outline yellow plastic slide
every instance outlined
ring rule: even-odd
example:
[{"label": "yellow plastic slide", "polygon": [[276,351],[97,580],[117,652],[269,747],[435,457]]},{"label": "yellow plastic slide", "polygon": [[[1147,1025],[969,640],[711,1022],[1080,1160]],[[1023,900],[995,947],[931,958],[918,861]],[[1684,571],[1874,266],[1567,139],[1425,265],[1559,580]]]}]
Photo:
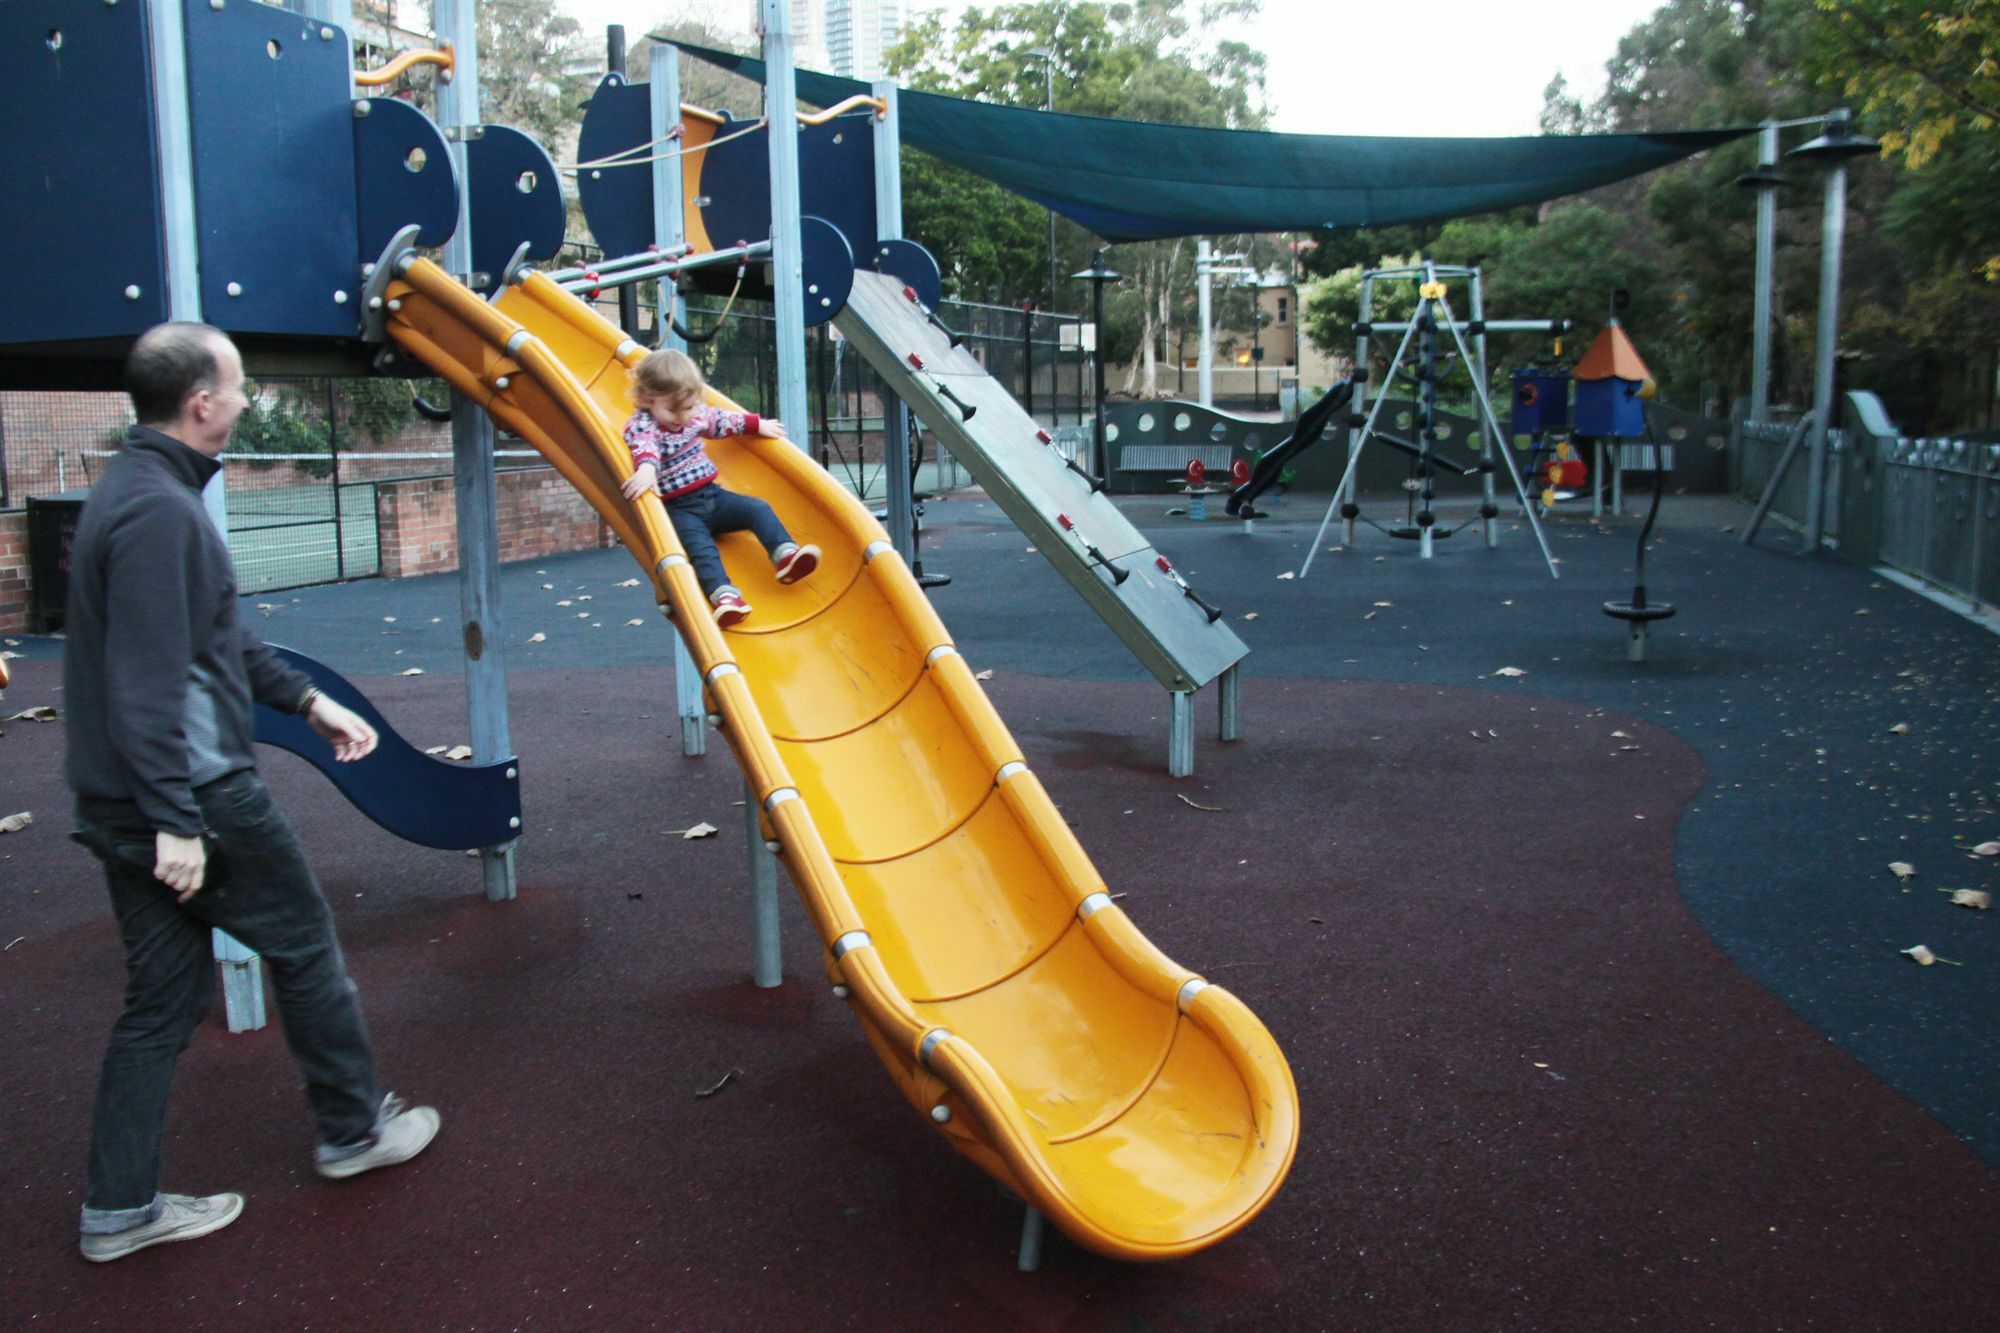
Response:
[{"label": "yellow plastic slide", "polygon": [[762,805],[762,821],[827,948],[827,970],[902,1090],[951,1143],[1087,1247],[1118,1258],[1159,1259],[1188,1254],[1239,1230],[1272,1198],[1293,1160],[1299,1125],[1294,1079],[1274,1038],[1242,1002],[1156,950],[1115,903],[877,521],[799,449],[781,441],[736,437],[710,445],[726,485],[770,501],[798,541],[820,544],[824,562],[807,582],[783,587],[747,533],[722,538],[723,556],[756,613],[736,631],[718,629],[658,501],[625,502],[617,489],[632,467],[619,430],[630,409],[627,369],[644,350],[544,276],[532,273],[488,305],[423,258],[403,257],[388,289],[389,335],[545,455],[604,516],[644,568],[703,676],[709,705]]}]

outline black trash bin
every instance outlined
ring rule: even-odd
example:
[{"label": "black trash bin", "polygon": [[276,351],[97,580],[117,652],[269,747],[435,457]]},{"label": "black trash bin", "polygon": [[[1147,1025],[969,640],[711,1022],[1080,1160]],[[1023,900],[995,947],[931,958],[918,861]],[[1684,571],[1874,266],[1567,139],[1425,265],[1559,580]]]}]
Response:
[{"label": "black trash bin", "polygon": [[65,625],[71,551],[80,514],[89,492],[87,488],[66,491],[50,497],[28,497],[26,503],[30,580],[30,633],[61,632]]}]

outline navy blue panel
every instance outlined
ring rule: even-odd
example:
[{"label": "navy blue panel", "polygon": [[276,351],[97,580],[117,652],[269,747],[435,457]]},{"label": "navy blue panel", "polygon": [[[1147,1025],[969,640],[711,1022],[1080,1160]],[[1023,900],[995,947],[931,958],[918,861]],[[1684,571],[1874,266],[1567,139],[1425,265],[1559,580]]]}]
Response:
[{"label": "navy blue panel", "polygon": [[499,278],[517,247],[527,241],[530,260],[553,258],[564,241],[565,213],[557,171],[547,152],[528,135],[506,126],[486,125],[480,137],[466,141],[474,270],[489,276],[480,289],[488,290]]},{"label": "navy blue panel", "polygon": [[920,302],[927,308],[935,310],[940,303],[942,290],[940,269],[935,259],[926,248],[914,241],[900,239],[880,242],[863,262],[878,271],[900,279],[916,293]]},{"label": "navy blue panel", "polygon": [[426,247],[441,247],[457,228],[457,181],[442,133],[428,115],[394,97],[366,99],[367,115],[353,118],[353,143],[357,189],[359,254],[365,261],[378,256],[399,229],[414,224],[421,228],[415,244]]},{"label": "navy blue panel", "polygon": [[[0,268],[11,280],[0,284],[0,344],[135,335],[165,317],[166,301],[144,5],[107,6],[100,0],[42,0],[0,5],[0,173],[9,201],[0,234]],[[58,278],[57,284],[25,280],[29,274]]]},{"label": "navy blue panel", "polygon": [[1510,431],[1514,434],[1533,434],[1566,429],[1569,417],[1569,375],[1536,367],[1523,367],[1512,371],[1513,394]]},{"label": "navy blue panel", "polygon": [[[598,245],[611,257],[639,253],[654,243],[651,165],[630,167],[587,169],[578,173],[577,189],[586,222]],[[592,161],[624,153],[647,143],[650,138],[650,87],[644,84],[629,84],[617,75],[606,75],[587,105],[578,140],[578,161]]]},{"label": "navy blue panel", "polygon": [[1587,438],[1641,438],[1646,432],[1643,401],[1637,397],[1641,386],[1633,381],[1612,378],[1598,381],[1577,381],[1575,385],[1575,432]]},{"label": "navy blue panel", "polygon": [[366,718],[381,733],[377,750],[367,758],[353,763],[336,763],[329,744],[312,731],[302,718],[261,706],[255,710],[256,740],[297,754],[322,771],[357,809],[394,835],[423,846],[456,850],[500,845],[519,837],[519,781],[506,775],[519,766],[513,757],[481,765],[459,764],[426,756],[401,737],[353,684],[322,663],[293,650],[272,645],[282,659],[311,678],[324,694]]},{"label": "navy blue panel", "polygon": [[[743,241],[768,240],[771,227],[767,131],[760,129],[708,149],[703,155],[697,200],[703,224],[714,247],[725,248]],[[714,139],[721,140],[746,128],[746,124],[724,115],[724,123],[715,128]]]},{"label": "navy blue panel", "polygon": [[254,3],[229,3],[218,9],[197,1],[185,7],[203,318],[231,332],[300,335],[353,335],[359,331],[360,265],[347,39],[344,33],[293,13]]},{"label": "navy blue panel", "polygon": [[813,215],[801,218],[802,270],[804,293],[804,325],[809,328],[832,321],[844,307],[852,290],[855,265],[853,252],[844,234],[832,224]]}]

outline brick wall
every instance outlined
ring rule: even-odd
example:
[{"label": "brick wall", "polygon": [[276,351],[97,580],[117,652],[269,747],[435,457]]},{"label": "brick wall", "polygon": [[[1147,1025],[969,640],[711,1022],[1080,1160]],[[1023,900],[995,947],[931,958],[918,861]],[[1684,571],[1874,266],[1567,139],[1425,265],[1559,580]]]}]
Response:
[{"label": "brick wall", "polygon": [[[497,487],[500,557],[503,562],[538,558],[557,553],[611,546],[614,540],[609,529],[579,494],[550,467],[500,472]],[[383,578],[396,578],[451,571],[457,568],[457,543],[452,479],[443,477],[382,484],[377,487],[377,530]]]},{"label": "brick wall", "polygon": [[0,632],[21,632],[27,629],[29,614],[27,528],[25,511],[0,512]]}]

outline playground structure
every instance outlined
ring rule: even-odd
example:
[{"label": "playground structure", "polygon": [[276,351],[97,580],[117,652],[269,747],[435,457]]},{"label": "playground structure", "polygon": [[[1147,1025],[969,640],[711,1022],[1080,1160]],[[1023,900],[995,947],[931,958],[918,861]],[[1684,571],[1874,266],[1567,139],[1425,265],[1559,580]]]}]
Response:
[{"label": "playground structure", "polygon": [[[644,183],[645,202],[584,188],[586,210],[612,258],[583,272],[536,273],[562,242],[555,164],[526,135],[480,123],[472,5],[439,0],[435,19],[455,76],[440,92],[440,125],[392,98],[354,98],[346,34],[332,22],[256,4],[108,6],[81,1],[0,16],[11,81],[5,103],[46,186],[16,238],[53,228],[72,246],[100,204],[80,176],[85,141],[116,137],[131,153],[118,234],[96,239],[98,285],[71,307],[9,307],[8,383],[110,382],[129,338],[163,318],[209,319],[237,338],[250,362],[442,375],[451,385],[469,707],[476,767],[457,779],[518,796],[499,637],[492,491],[496,421],[534,446],[589,500],[639,561],[678,633],[684,749],[711,724],[730,742],[753,802],[760,983],[776,984],[775,898],[763,893],[770,856],[781,856],[826,948],[826,971],[903,1092],[949,1142],[1030,1204],[1022,1263],[1031,1264],[1044,1214],[1080,1243],[1122,1259],[1168,1259],[1220,1241],[1253,1219],[1283,1181],[1298,1142],[1297,1094],[1278,1045],[1240,1000],[1157,952],[1117,906],[970,674],[909,569],[907,430],[893,428],[889,531],[794,447],[714,441],[724,482],[765,498],[827,557],[813,581],[789,588],[748,579],[760,616],[727,635],[714,625],[659,502],[618,496],[631,462],[616,429],[631,407],[625,372],[645,351],[575,293],[763,267],[778,316],[781,416],[802,421],[804,328],[839,317],[842,328],[1175,697],[1171,767],[1192,770],[1191,693],[1220,677],[1225,735],[1233,734],[1240,640],[1100,494],[1102,481],[1059,451],[936,319],[936,263],[900,236],[894,88],[861,109],[837,108],[795,137],[682,111],[670,47],[656,50],[650,87],[607,78],[602,102],[645,128],[601,120],[614,148],[582,168],[588,178]],[[399,833],[423,840],[406,807],[411,756],[392,746],[346,775],[343,790]],[[493,827],[488,793],[439,845],[475,826],[489,898],[511,898],[518,805]],[[766,0],[772,106],[792,106],[787,6]],[[124,75],[112,104],[66,120],[60,109],[99,97],[105,68]],[[244,173],[298,189],[241,190]],[[825,126],[824,151],[799,143]]]},{"label": "playground structure", "polygon": [[[1558,336],[1567,326],[1565,320],[1503,321],[1485,319],[1481,275],[1477,268],[1436,264],[1426,257],[1417,266],[1370,270],[1362,276],[1355,334],[1355,401],[1349,417],[1348,460],[1332,501],[1298,573],[1305,577],[1336,510],[1342,515],[1344,541],[1352,544],[1361,514],[1354,476],[1365,446],[1373,439],[1412,457],[1413,483],[1409,524],[1384,530],[1391,535],[1418,541],[1421,558],[1431,559],[1435,540],[1458,529],[1439,530],[1431,502],[1436,498],[1435,479],[1440,466],[1481,477],[1482,502],[1478,514],[1487,547],[1497,545],[1497,507],[1493,473],[1497,465],[1505,469],[1553,578],[1559,578],[1558,569],[1487,391],[1487,334],[1528,331]],[[1437,393],[1448,368],[1441,370],[1440,332],[1448,334],[1459,365],[1466,371],[1481,425],[1477,460],[1469,465],[1454,463],[1438,453]],[[1418,392],[1414,441],[1390,435],[1379,424],[1388,389],[1403,371],[1415,339],[1414,377]],[[1416,307],[1409,321],[1385,322],[1372,320],[1376,283],[1383,281],[1411,281],[1419,287]],[[1385,368],[1372,408],[1368,396],[1377,333],[1402,334]],[[1462,332],[1452,314],[1447,279],[1466,281],[1470,316]]]}]

